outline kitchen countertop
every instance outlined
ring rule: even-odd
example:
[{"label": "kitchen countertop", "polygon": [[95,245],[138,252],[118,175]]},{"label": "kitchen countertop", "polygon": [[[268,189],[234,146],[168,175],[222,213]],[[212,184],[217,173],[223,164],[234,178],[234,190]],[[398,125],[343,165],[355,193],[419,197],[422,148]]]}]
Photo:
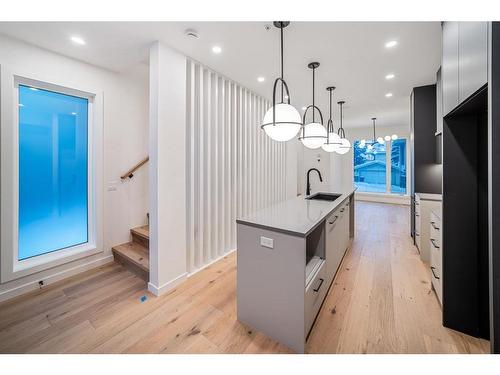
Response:
[{"label": "kitchen countertop", "polygon": [[339,198],[334,201],[309,200],[302,196],[290,199],[265,208],[243,217],[237,219],[237,223],[268,229],[281,232],[292,235],[305,237],[310,233],[334,211],[337,207],[354,193],[355,189],[351,189],[343,192],[325,192],[329,193],[342,194]]}]

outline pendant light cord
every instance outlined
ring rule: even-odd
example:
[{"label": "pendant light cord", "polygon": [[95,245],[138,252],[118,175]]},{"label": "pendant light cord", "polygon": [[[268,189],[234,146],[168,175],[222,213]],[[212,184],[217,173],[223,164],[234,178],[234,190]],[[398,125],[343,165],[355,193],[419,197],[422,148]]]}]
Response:
[{"label": "pendant light cord", "polygon": [[281,44],[281,49],[280,47],[281,55],[281,80],[282,78],[281,85],[281,103],[284,103],[284,87],[283,82],[284,78],[283,59],[283,26],[280,30],[280,32],[281,38],[280,36]]},{"label": "pendant light cord", "polygon": [[315,69],[317,68],[313,67],[312,71],[313,75],[313,92],[312,99],[313,109],[312,116],[313,124],[315,121]]},{"label": "pendant light cord", "polygon": [[371,119],[373,120],[373,142],[374,144],[376,140],[375,125],[376,118]]}]

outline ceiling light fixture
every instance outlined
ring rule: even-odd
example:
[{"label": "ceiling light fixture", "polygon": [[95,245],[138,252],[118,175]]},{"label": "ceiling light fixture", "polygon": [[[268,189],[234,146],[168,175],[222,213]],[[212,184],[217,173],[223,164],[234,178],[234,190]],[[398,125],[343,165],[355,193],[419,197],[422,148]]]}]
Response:
[{"label": "ceiling light fixture", "polygon": [[213,46],[212,48],[212,52],[216,54],[220,54],[222,52],[222,48],[221,47],[216,45],[217,46]]},{"label": "ceiling light fixture", "polygon": [[394,95],[390,92],[388,93],[386,93],[385,96],[386,97],[388,98],[393,96]]},{"label": "ceiling light fixture", "polygon": [[392,48],[394,47],[399,43],[395,40],[390,40],[392,41],[388,41],[385,45],[386,48]]},{"label": "ceiling light fixture", "polygon": [[321,145],[324,151],[329,152],[335,152],[340,145],[342,144],[340,136],[335,132],[334,125],[332,118],[332,98],[335,87],[331,86],[332,87],[327,87],[327,91],[329,91],[329,100],[330,98],[329,107],[329,118],[327,124],[327,139],[325,143]]},{"label": "ceiling light fixture", "polygon": [[338,132],[338,134],[341,139],[341,143],[342,144],[337,147],[336,152],[341,155],[346,154],[351,149],[351,145],[350,141],[346,138],[345,133],[343,126],[343,106],[345,103],[345,101],[339,101],[338,103],[340,107],[340,126]]},{"label": "ceiling light fixture", "polygon": [[[323,117],[321,112],[319,108],[315,104],[315,72],[316,68],[320,66],[319,62],[313,62],[308,64],[308,68],[312,69],[312,105],[309,105],[303,115],[303,121],[302,134],[299,138],[305,147],[312,149],[316,149],[320,147],[324,144],[327,139],[327,131],[323,125]],[[309,109],[313,108],[312,109],[312,122],[306,123],[306,116]],[[320,116],[321,123],[315,122],[315,113],[316,109]]]},{"label": "ceiling light fixture", "polygon": [[265,81],[265,77],[261,76],[260,75],[257,79],[258,82],[264,82]]},{"label": "ceiling light fixture", "polygon": [[375,132],[376,124],[376,118],[372,118],[373,126],[373,139],[371,140],[361,140],[358,147],[363,148],[366,146],[368,151],[374,150],[374,146],[379,145],[385,145],[385,141],[386,142],[393,140],[395,140],[399,137],[395,134],[391,135],[393,136],[387,135],[384,137],[376,137],[376,130]]},{"label": "ceiling light fixture", "polygon": [[78,36],[73,36],[69,39],[72,39],[70,40],[76,44],[81,45],[85,45],[86,43],[84,39]]},{"label": "ceiling light fixture", "polygon": [[[288,87],[284,79],[283,68],[283,29],[289,25],[290,21],[274,21],[274,26],[280,30],[280,48],[281,70],[281,76],[274,81],[273,92],[273,101],[272,106],[265,114],[261,127],[271,139],[282,142],[290,140],[296,136],[300,130],[302,125],[300,114],[290,103],[290,95]],[[279,82],[281,86],[281,102],[276,104],[276,90]],[[286,89],[286,97],[284,92]]]},{"label": "ceiling light fixture", "polygon": [[390,80],[394,78],[395,76],[395,75],[391,73],[392,74],[387,74],[385,77],[385,79]]}]

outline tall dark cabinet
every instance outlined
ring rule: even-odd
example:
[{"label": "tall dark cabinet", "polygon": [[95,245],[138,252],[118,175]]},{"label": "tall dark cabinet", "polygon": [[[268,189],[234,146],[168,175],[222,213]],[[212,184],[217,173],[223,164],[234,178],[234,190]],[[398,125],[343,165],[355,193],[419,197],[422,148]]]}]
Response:
[{"label": "tall dark cabinet", "polygon": [[490,67],[491,65],[488,87],[489,91],[488,96],[488,107],[490,108],[488,122],[489,164],[490,168],[488,176],[489,180],[489,216],[491,220],[489,224],[489,236],[490,242],[489,251],[490,275],[489,273],[490,299],[490,340],[493,353],[500,353],[500,229],[500,196],[495,193],[500,192],[500,22],[491,22],[489,31],[490,41],[489,45]]},{"label": "tall dark cabinet", "polygon": [[436,139],[435,137],[437,116],[436,85],[426,85],[428,86],[415,87],[410,96],[410,122],[411,188],[411,235],[415,239],[415,193],[424,193],[441,194],[441,167],[437,162]]},{"label": "tall dark cabinet", "polygon": [[[491,162],[488,155],[489,134],[488,127],[488,22],[443,22],[442,84],[443,96],[443,124],[442,143],[443,181],[442,241],[443,255],[443,322],[444,326],[478,337],[490,339],[490,285],[489,280],[490,261],[488,253],[489,220],[488,171]],[[492,340],[492,351],[498,352],[500,348],[494,346]]]}]

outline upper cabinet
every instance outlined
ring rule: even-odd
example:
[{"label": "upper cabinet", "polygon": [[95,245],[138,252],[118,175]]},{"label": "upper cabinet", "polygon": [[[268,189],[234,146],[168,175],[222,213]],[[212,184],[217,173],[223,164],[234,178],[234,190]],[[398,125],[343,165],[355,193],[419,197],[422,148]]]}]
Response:
[{"label": "upper cabinet", "polygon": [[443,25],[442,72],[441,70],[442,80],[443,114],[445,116],[479,89],[487,82],[487,58],[488,22],[444,22]]},{"label": "upper cabinet", "polygon": [[458,52],[458,36],[459,38],[458,22],[443,22],[442,43],[442,62],[441,66],[442,84],[443,108],[443,115],[447,114],[458,105],[459,100],[458,75],[458,63],[459,59]]},{"label": "upper cabinet", "polygon": [[459,53],[459,103],[461,103],[485,84],[487,83],[487,62],[488,56],[487,52],[488,30],[488,26],[487,22],[459,22],[459,43],[458,47]]},{"label": "upper cabinet", "polygon": [[436,136],[442,133],[443,125],[443,102],[442,87],[442,83],[441,68],[437,71],[436,78],[436,116],[437,114],[436,121],[436,132],[435,134]]}]

